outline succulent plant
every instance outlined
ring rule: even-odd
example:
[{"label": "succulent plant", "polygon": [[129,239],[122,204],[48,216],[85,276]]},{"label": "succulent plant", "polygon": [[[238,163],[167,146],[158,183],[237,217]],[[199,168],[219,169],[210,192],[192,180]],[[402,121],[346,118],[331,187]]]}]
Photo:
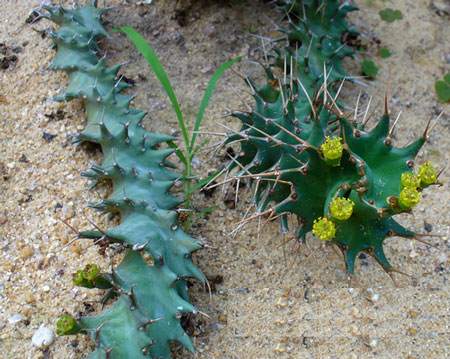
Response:
[{"label": "succulent plant", "polygon": [[[372,255],[388,273],[394,270],[389,263],[383,249],[383,242],[388,235],[415,238],[415,233],[405,228],[393,219],[394,215],[409,211],[417,204],[423,189],[438,182],[435,170],[429,163],[420,166],[417,175],[413,174],[414,160],[426,139],[427,131],[413,143],[403,148],[397,148],[392,145],[389,113],[386,107],[383,115],[374,129],[367,131],[365,125],[345,116],[331,87],[338,80],[343,80],[346,75],[341,66],[343,56],[351,56],[352,52],[341,40],[345,34],[353,30],[345,23],[345,15],[353,8],[335,1],[296,0],[281,0],[277,2],[287,14],[289,27],[285,29],[287,44],[283,49],[277,47],[282,40],[276,39],[270,66],[266,66],[267,84],[260,86],[250,79],[246,79],[253,92],[256,105],[252,111],[233,113],[242,123],[241,130],[229,135],[228,142],[239,141],[242,149],[229,165],[230,169],[238,167],[239,171],[235,178],[248,178],[253,186],[258,215],[267,215],[271,218],[280,218],[283,231],[288,229],[288,213],[297,216],[299,224],[296,236],[304,242],[307,232],[311,232],[318,238],[338,246],[343,252],[348,273],[353,276],[355,259],[361,251]],[[276,67],[281,67],[283,74],[276,78]]]},{"label": "succulent plant", "polygon": [[[120,296],[112,307],[99,315],[75,319],[64,315],[57,323],[58,335],[81,333],[89,334],[95,342],[95,350],[86,358],[170,358],[170,345],[172,341],[181,342],[188,350],[193,350],[192,343],[180,324],[180,318],[184,313],[195,312],[195,308],[189,303],[185,278],[193,277],[203,281],[204,277],[192,262],[191,253],[203,247],[202,243],[190,237],[179,227],[173,207],[181,202],[168,192],[179,175],[168,169],[166,159],[174,149],[156,150],[154,146],[174,138],[167,135],[148,132],[142,127],[142,120],[146,112],[130,108],[131,97],[120,92],[129,86],[118,77],[119,65],[107,69],[104,58],[98,59],[98,39],[108,35],[99,21],[103,10],[95,8],[95,2],[82,7],[75,6],[73,10],[43,5],[41,9],[47,11],[40,15],[60,25],[60,29],[49,33],[58,48],[50,68],[65,70],[70,78],[65,93],[55,99],[60,101],[82,98],[85,102],[88,120],[85,130],[79,134],[77,141],[100,143],[104,157],[101,165],[95,165],[82,174],[93,180],[92,187],[104,180],[111,180],[114,190],[108,198],[89,205],[103,212],[120,214],[121,224],[112,229],[81,232],[78,236],[91,239],[95,242],[118,243],[126,248],[126,254],[121,263],[109,273],[102,273],[94,263],[74,274],[73,280],[76,285],[91,288],[110,289],[107,299],[113,295]],[[143,256],[151,258],[151,263]]]}]

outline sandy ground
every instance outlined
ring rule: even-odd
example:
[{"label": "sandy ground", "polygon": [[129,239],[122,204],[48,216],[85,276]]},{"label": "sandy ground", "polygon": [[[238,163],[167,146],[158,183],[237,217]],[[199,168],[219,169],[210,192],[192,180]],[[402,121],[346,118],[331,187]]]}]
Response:
[{"label": "sandy ground", "polygon": [[[312,238],[305,249],[292,242],[282,246],[277,222],[267,225],[258,237],[258,221],[248,225],[236,237],[228,236],[248,208],[250,192],[242,187],[235,209],[229,209],[223,200],[235,194],[233,187],[225,187],[210,198],[198,193],[194,199],[199,211],[216,203],[220,207],[194,225],[190,234],[209,245],[195,256],[198,265],[215,284],[211,296],[196,282],[191,291],[192,300],[199,309],[211,317],[197,316],[192,324],[195,356],[175,347],[175,358],[450,358],[448,262],[449,210],[448,170],[442,175],[444,186],[426,191],[413,216],[402,216],[401,222],[419,233],[426,233],[424,220],[442,237],[429,239],[437,248],[399,238],[387,240],[386,253],[394,267],[411,274],[413,278],[395,275],[398,286],[369,258],[359,260],[352,289],[348,286],[341,258],[330,248],[323,250],[306,263],[301,262],[320,243]],[[0,58],[6,57],[10,67],[0,70],[0,116],[2,123],[0,134],[0,247],[0,358],[83,358],[93,345],[82,336],[58,338],[47,350],[35,349],[31,343],[32,334],[43,324],[54,331],[56,319],[62,314],[94,313],[99,311],[100,291],[73,288],[70,273],[94,261],[105,271],[120,259],[109,251],[103,256],[87,241],[77,241],[66,249],[60,250],[75,234],[57,219],[67,220],[76,229],[91,228],[88,219],[107,229],[115,224],[86,207],[87,199],[106,195],[108,186],[87,195],[87,181],[78,174],[91,163],[98,161],[101,155],[95,147],[70,145],[72,137],[83,128],[85,121],[82,102],[55,103],[51,97],[64,91],[67,81],[65,73],[45,70],[54,55],[50,41],[41,31],[53,25],[43,20],[32,26],[25,23],[31,8],[38,5],[38,1],[5,1],[0,2],[0,43],[4,44]],[[105,26],[126,25],[136,28],[152,45],[165,66],[183,108],[194,118],[202,93],[215,68],[225,61],[243,54],[243,61],[234,69],[261,79],[260,69],[247,59],[262,59],[259,40],[247,34],[252,31],[267,36],[275,35],[270,20],[278,21],[279,15],[269,6],[253,1],[180,2],[156,1],[149,5],[136,5],[137,1],[113,1],[106,4],[118,6],[105,14]],[[445,166],[450,151],[448,106],[439,102],[433,88],[434,82],[450,71],[449,22],[450,6],[444,1],[396,1],[394,6],[403,12],[405,19],[389,24],[380,21],[377,12],[385,5],[376,0],[370,6],[359,0],[355,4],[367,10],[351,14],[348,19],[369,36],[378,38],[393,53],[389,59],[374,58],[381,71],[368,88],[348,84],[344,91],[344,102],[353,105],[360,90],[364,104],[373,93],[374,119],[382,113],[389,68],[391,72],[392,98],[390,109],[394,116],[403,111],[396,130],[395,143],[401,146],[421,135],[427,121],[447,109],[418,158],[419,163],[430,160],[440,168]],[[110,64],[131,61],[122,71],[129,78],[135,80],[135,107],[149,111],[146,128],[173,133],[178,128],[169,103],[141,57],[123,35],[114,32],[113,40],[102,43]],[[250,101],[240,77],[228,70],[215,90],[214,104],[208,109],[203,130],[218,131],[218,122],[238,129],[239,122],[224,115],[224,108],[240,108],[241,102],[233,88]],[[222,167],[226,161],[223,150],[216,153],[201,153],[196,161],[195,172],[204,178],[209,171]],[[346,64],[349,74],[359,74],[359,65],[350,59]]]}]

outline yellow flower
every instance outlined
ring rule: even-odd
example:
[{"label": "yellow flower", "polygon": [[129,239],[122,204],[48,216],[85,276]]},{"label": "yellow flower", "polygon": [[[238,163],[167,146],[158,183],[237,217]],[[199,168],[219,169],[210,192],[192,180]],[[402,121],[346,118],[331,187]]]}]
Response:
[{"label": "yellow flower", "polygon": [[321,148],[324,158],[329,161],[334,163],[333,164],[337,163],[342,156],[343,148],[343,146],[341,142],[342,138],[334,136],[333,137],[327,136],[326,140],[321,146]]},{"label": "yellow flower", "polygon": [[437,175],[435,171],[436,166],[432,166],[430,162],[426,162],[420,167],[418,172],[422,187],[425,188],[434,183],[435,183],[437,179]]},{"label": "yellow flower", "polygon": [[319,217],[318,219],[314,220],[313,229],[313,234],[317,237],[322,240],[328,240],[332,239],[335,235],[336,232],[336,228],[333,222],[326,218]]},{"label": "yellow flower", "polygon": [[398,198],[398,203],[401,208],[408,209],[413,207],[419,202],[420,196],[420,192],[414,187],[405,187],[400,193],[399,200]]},{"label": "yellow flower", "polygon": [[330,211],[332,215],[332,217],[338,220],[344,221],[350,218],[353,212],[353,208],[355,204],[352,200],[345,198],[336,198],[331,202],[330,207]]},{"label": "yellow flower", "polygon": [[420,187],[420,178],[413,172],[403,172],[401,176],[401,183],[402,187],[411,187],[415,188]]}]

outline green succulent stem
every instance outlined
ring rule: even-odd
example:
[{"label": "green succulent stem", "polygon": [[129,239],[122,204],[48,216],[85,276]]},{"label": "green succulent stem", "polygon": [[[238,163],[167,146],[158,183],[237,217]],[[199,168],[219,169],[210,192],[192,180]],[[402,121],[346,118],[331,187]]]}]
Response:
[{"label": "green succulent stem", "polygon": [[[82,317],[78,320],[65,316],[57,322],[58,334],[75,334],[81,331],[88,334],[95,343],[95,349],[87,358],[91,359],[158,358],[169,359],[171,355],[171,343],[176,340],[192,352],[194,347],[179,321],[183,313],[192,313],[196,310],[189,302],[186,279],[190,277],[203,281],[204,276],[192,261],[192,253],[202,247],[202,243],[186,234],[179,226],[177,213],[172,209],[183,201],[170,194],[170,189],[179,175],[169,169],[170,165],[167,159],[175,150],[156,148],[160,143],[170,143],[175,139],[171,136],[146,131],[141,124],[146,112],[129,107],[133,98],[121,92],[129,86],[118,74],[120,66],[106,67],[104,58],[97,58],[98,40],[102,37],[110,37],[99,22],[104,9],[97,9],[94,4],[80,7],[76,4],[72,10],[44,5],[42,16],[61,26],[58,30],[50,32],[50,36],[58,48],[50,68],[65,70],[70,78],[64,93],[56,97],[56,101],[67,101],[77,98],[84,99],[87,116],[87,126],[77,137],[77,142],[94,142],[102,147],[103,159],[101,164],[93,166],[82,174],[93,181],[92,188],[105,179],[113,183],[113,192],[106,198],[89,205],[104,213],[120,214],[120,222],[118,226],[108,229],[82,232],[78,235],[103,246],[118,244],[125,248],[125,255],[121,263],[113,268],[112,273],[101,273],[96,264],[89,264],[82,270],[78,270],[73,277],[74,284],[89,288],[109,289],[106,299],[117,297],[116,301],[105,311],[97,315]],[[144,261],[142,253],[153,260],[150,265]]]},{"label": "green succulent stem", "polygon": [[[242,123],[241,131],[230,135],[229,142],[240,140],[241,153],[227,168],[238,168],[237,176],[251,177],[250,183],[255,189],[254,195],[260,213],[271,207],[275,215],[281,217],[284,231],[288,229],[287,213],[297,216],[300,224],[297,234],[300,240],[305,241],[307,232],[312,232],[319,239],[332,242],[343,250],[348,273],[353,276],[356,258],[360,252],[370,252],[386,271],[391,267],[383,249],[383,242],[392,233],[411,237],[415,234],[402,226],[392,218],[401,212],[410,212],[420,199],[420,190],[436,182],[437,174],[430,164],[420,166],[417,177],[412,174],[412,164],[426,138],[422,137],[404,148],[393,147],[389,136],[390,118],[388,114],[383,115],[374,129],[367,131],[362,124],[344,116],[337,103],[323,93],[332,94],[337,82],[348,76],[342,68],[343,58],[355,54],[342,40],[349,34],[358,34],[345,22],[346,14],[355,8],[334,0],[278,0],[277,4],[287,15],[287,24],[279,27],[287,38],[276,42],[270,54],[270,67],[265,69],[267,82],[261,86],[250,79],[246,80],[254,92],[255,105],[251,112],[234,114]],[[284,73],[278,81],[276,73],[281,69]],[[373,67],[368,75],[374,76],[377,69]],[[327,88],[322,88],[326,76]]]}]

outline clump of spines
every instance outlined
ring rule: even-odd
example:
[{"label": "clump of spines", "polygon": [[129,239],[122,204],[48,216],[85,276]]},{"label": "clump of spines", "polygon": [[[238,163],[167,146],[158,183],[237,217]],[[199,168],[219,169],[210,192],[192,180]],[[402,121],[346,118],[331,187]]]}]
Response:
[{"label": "clump of spines", "polygon": [[[280,218],[284,232],[288,227],[288,213],[295,214],[299,219],[298,238],[304,242],[307,233],[311,231],[320,239],[331,242],[340,248],[344,255],[348,273],[353,276],[355,259],[360,251],[370,253],[389,274],[392,269],[383,251],[383,242],[387,236],[396,235],[414,239],[415,233],[406,229],[392,218],[396,214],[411,210],[417,203],[423,188],[437,182],[437,175],[429,163],[419,169],[420,186],[411,174],[415,158],[426,138],[426,134],[405,148],[394,148],[391,143],[389,124],[390,118],[387,109],[375,128],[368,133],[363,125],[345,117],[332,93],[330,84],[346,75],[341,68],[342,57],[352,55],[351,50],[340,52],[335,49],[346,49],[345,44],[340,41],[342,34],[352,30],[345,22],[345,15],[352,9],[335,1],[302,0],[281,0],[277,3],[283,7],[289,18],[289,28],[286,32],[289,44],[282,50],[277,48],[271,65],[283,68],[282,78],[277,79],[272,69],[266,68],[268,83],[262,87],[247,79],[253,91],[256,104],[254,111],[234,113],[243,123],[240,131],[230,135],[230,142],[239,140],[242,150],[230,165],[230,169],[239,164],[240,171],[237,176],[250,177],[255,189],[254,197],[259,215],[268,214],[272,217]],[[323,47],[316,45],[318,39],[333,39],[333,51],[323,53]],[[314,71],[305,71],[306,64],[318,63]],[[310,40],[292,44],[292,39],[299,37]]]},{"label": "clump of spines", "polygon": [[[166,159],[174,150],[156,150],[154,146],[174,138],[166,135],[147,132],[141,125],[146,112],[130,108],[131,97],[120,92],[128,86],[117,77],[120,66],[106,68],[104,59],[97,59],[97,40],[108,35],[99,21],[103,10],[96,8],[94,4],[67,10],[61,7],[41,6],[47,12],[40,15],[60,25],[60,30],[49,32],[58,48],[50,68],[66,70],[69,76],[69,83],[64,94],[57,97],[59,101],[82,97],[85,101],[88,120],[86,129],[78,136],[78,140],[100,143],[104,157],[101,165],[95,165],[83,174],[93,180],[92,187],[103,180],[110,180],[113,185],[113,192],[108,198],[90,205],[104,212],[120,214],[121,224],[113,229],[82,232],[78,236],[92,239],[96,242],[119,243],[126,248],[126,254],[122,262],[110,273],[101,273],[96,265],[91,264],[76,273],[73,279],[76,285],[92,288],[110,289],[108,298],[115,294],[120,297],[110,309],[96,316],[74,319],[65,315],[58,323],[58,334],[87,333],[95,342],[96,349],[86,358],[170,358],[170,341],[178,341],[192,351],[193,345],[181,326],[180,319],[183,313],[196,311],[188,301],[185,277],[193,277],[204,281],[203,276],[190,259],[192,252],[203,247],[200,242],[189,237],[177,224],[177,213],[171,209],[181,201],[168,192],[178,175],[167,168]],[[141,252],[150,253],[154,264],[150,267],[141,256]]]}]

